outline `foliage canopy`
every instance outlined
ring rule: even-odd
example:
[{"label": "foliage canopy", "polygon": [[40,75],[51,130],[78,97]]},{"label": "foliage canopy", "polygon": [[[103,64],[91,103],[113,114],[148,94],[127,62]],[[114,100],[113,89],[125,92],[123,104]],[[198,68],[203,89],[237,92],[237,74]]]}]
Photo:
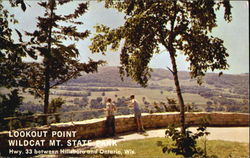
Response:
[{"label": "foliage canopy", "polygon": [[216,22],[216,11],[220,9],[222,5],[225,9],[224,19],[228,22],[232,20],[230,3],[226,0],[221,1],[207,0],[187,1],[183,0],[173,1],[171,0],[167,1],[157,0],[153,1],[141,0],[130,0],[120,1],[106,0],[104,5],[108,8],[114,8],[125,14],[124,18],[125,22],[123,26],[113,29],[103,25],[97,25],[96,30],[98,34],[93,38],[93,42],[90,47],[93,52],[100,52],[105,53],[109,45],[110,45],[112,49],[118,49],[121,42],[123,43],[120,57],[121,59],[121,66],[120,70],[122,75],[128,75],[143,86],[146,86],[151,70],[148,65],[153,55],[160,52],[160,46],[164,47],[170,55],[176,57],[178,53],[183,53],[190,64],[191,77],[196,77],[203,76],[207,70],[224,69],[228,68],[226,57],[228,56],[226,49],[223,45],[223,40],[216,37],[211,36],[212,29],[217,26]]},{"label": "foliage canopy", "polygon": [[[72,14],[64,15],[57,15],[56,12],[58,6],[67,4],[71,1],[57,1],[51,0],[49,1],[39,2],[38,4],[45,9],[44,15],[38,17],[37,30],[31,33],[26,31],[26,35],[31,37],[29,43],[28,41],[28,46],[35,50],[36,54],[33,56],[42,56],[43,58],[42,63],[31,63],[29,69],[29,77],[30,81],[29,85],[33,85],[32,88],[34,87],[36,96],[42,97],[44,94],[46,88],[52,88],[69,80],[70,79],[78,77],[82,71],[87,73],[97,71],[98,65],[105,63],[102,61],[93,61],[91,58],[88,63],[81,63],[78,58],[79,56],[79,50],[77,49],[74,41],[84,40],[88,36],[90,32],[88,30],[81,32],[78,31],[78,26],[84,23],[74,20],[86,12],[89,3],[84,2],[80,3]],[[49,86],[45,88],[45,79],[49,80]],[[66,45],[64,41],[71,41],[71,44]]]}]

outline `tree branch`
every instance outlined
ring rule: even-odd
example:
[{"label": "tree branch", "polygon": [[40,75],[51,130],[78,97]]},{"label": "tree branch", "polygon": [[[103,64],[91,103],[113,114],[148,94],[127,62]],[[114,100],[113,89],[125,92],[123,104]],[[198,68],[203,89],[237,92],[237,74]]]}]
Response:
[{"label": "tree branch", "polygon": [[175,74],[171,68],[167,67],[168,70],[173,74]]},{"label": "tree branch", "polygon": [[77,71],[75,72],[74,72],[66,78],[67,79],[57,81],[56,83],[52,85],[51,83],[50,89],[51,88],[52,88],[56,86],[66,82],[73,78],[73,77],[77,75],[78,71]]}]

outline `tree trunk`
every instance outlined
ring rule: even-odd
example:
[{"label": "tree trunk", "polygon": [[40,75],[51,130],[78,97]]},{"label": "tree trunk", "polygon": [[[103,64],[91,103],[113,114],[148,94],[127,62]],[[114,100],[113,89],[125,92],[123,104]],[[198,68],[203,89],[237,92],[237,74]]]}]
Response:
[{"label": "tree trunk", "polygon": [[177,67],[175,57],[175,53],[171,53],[170,51],[170,56],[172,64],[172,71],[174,78],[175,85],[178,98],[178,100],[180,107],[180,116],[181,128],[181,132],[184,136],[185,132],[185,113],[184,109],[185,109],[184,101],[182,95],[180,86],[179,82],[178,75]]},{"label": "tree trunk", "polygon": [[[51,53],[51,42],[52,36],[51,38],[52,34],[52,25],[50,26],[49,27],[47,48],[48,50],[47,58],[45,55],[45,63],[44,61],[45,66],[45,70],[44,75],[45,75],[45,79],[44,96],[45,94],[44,101],[44,114],[48,114],[49,100],[50,83],[50,66],[49,57]],[[53,10],[55,3],[55,2],[56,1],[52,0],[50,2],[50,16],[51,20],[53,16]],[[45,116],[44,122],[45,124],[49,123],[47,121],[47,116]]]},{"label": "tree trunk", "polygon": [[[44,95],[44,114],[48,114],[49,98],[50,81],[49,83],[50,78],[48,64],[45,69],[45,80]],[[47,116],[45,116],[44,119],[44,124],[47,124]]]}]

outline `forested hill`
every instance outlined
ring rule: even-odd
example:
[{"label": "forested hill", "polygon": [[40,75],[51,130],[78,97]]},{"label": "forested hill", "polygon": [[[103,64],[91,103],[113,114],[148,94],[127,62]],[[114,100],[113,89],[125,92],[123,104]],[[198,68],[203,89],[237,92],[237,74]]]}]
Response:
[{"label": "forested hill", "polygon": [[[89,86],[112,87],[140,87],[140,86],[127,77],[124,77],[124,81],[121,80],[118,67],[113,67],[107,66],[109,67],[103,67],[98,70],[98,73],[88,74],[84,74],[76,79],[71,80],[66,84],[75,84],[80,83],[85,86]],[[207,73],[203,80],[204,83],[203,86],[207,86],[219,88],[228,88],[237,91],[243,91],[240,93],[244,93],[248,92],[249,84],[249,73],[236,75],[228,74],[224,74],[220,76],[216,73]],[[153,71],[151,74],[151,78],[149,82],[149,87],[164,87],[168,86],[173,87],[173,76],[169,70],[159,69],[153,69]],[[183,71],[179,71],[179,78],[182,86],[198,86],[195,79],[190,79],[189,72]]]},{"label": "forested hill", "polygon": [[103,67],[99,68],[97,73],[92,73],[86,74],[86,73],[76,79],[69,80],[67,84],[72,84],[76,83],[77,84],[81,83],[81,85],[87,86],[91,86],[110,87],[140,87],[135,82],[131,81],[131,79],[127,77],[124,77],[124,79],[122,82],[119,72],[119,68],[117,67],[112,67],[108,66],[110,67]]}]

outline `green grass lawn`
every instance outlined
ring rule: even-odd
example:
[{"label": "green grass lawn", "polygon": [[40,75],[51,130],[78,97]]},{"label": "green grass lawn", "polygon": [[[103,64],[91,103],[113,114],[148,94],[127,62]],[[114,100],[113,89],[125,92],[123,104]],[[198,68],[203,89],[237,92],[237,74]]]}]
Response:
[{"label": "green grass lawn", "polygon": [[[133,150],[136,154],[126,154],[121,157],[136,158],[149,158],[168,157],[172,158],[181,157],[176,155],[172,153],[166,154],[162,153],[162,148],[158,146],[157,145],[157,141],[161,141],[169,146],[172,143],[170,139],[166,138],[147,138],[149,139],[136,140],[126,141],[118,143],[118,145],[114,147],[108,147],[104,149],[111,150],[119,150],[124,153],[124,150],[129,150],[129,149]],[[237,158],[248,157],[249,155],[249,144],[236,142],[223,141],[215,140],[210,140],[212,141],[207,141],[207,154],[208,156],[215,155],[219,158],[225,158],[232,157]],[[204,148],[204,140],[198,140],[198,145],[203,148]]]}]

